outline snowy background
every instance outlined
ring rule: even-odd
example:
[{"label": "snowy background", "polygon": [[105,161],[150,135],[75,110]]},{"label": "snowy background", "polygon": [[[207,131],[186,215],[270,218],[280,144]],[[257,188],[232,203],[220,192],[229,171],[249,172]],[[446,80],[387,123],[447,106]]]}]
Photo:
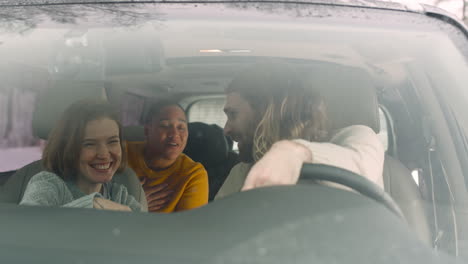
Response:
[{"label": "snowy background", "polygon": [[422,0],[418,1],[410,0],[396,0],[388,2],[396,2],[404,4],[410,6],[414,5],[415,3],[419,3],[436,6],[446,11],[451,13],[466,23],[468,22],[468,11],[466,6],[468,3],[468,1],[460,0]]}]

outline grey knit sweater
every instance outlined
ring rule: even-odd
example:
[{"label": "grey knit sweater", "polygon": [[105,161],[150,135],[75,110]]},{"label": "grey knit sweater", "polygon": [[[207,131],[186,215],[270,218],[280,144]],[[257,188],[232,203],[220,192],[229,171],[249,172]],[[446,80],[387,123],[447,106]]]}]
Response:
[{"label": "grey knit sweater", "polygon": [[125,186],[111,182],[103,184],[103,193],[92,193],[88,195],[84,194],[73,182],[66,182],[61,178],[55,174],[47,171],[42,171],[32,177],[27,186],[20,205],[43,206],[57,206],[81,208],[93,208],[94,197],[100,197],[105,198],[120,204],[129,206],[134,211],[142,211],[141,206],[135,198],[129,194]]}]

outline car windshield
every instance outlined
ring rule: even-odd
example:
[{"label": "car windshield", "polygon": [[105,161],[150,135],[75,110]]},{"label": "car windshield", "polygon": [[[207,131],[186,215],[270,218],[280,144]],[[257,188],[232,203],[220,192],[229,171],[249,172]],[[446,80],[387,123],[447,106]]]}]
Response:
[{"label": "car windshield", "polygon": [[[410,82],[436,81],[438,85],[461,91],[468,78],[466,61],[454,41],[462,41],[458,35],[448,35],[440,29],[444,24],[415,15],[409,17],[402,12],[391,13],[375,10],[370,11],[357,8],[348,12],[341,7],[313,6],[298,10],[301,6],[290,4],[273,5],[257,4],[255,9],[238,4],[195,5],[71,5],[36,8],[30,7],[3,8],[0,41],[2,97],[4,118],[0,128],[3,135],[0,166],[2,171],[14,170],[40,157],[40,150],[33,148],[42,144],[33,137],[30,124],[37,95],[51,85],[51,81],[98,82],[113,91],[125,90],[132,95],[138,94],[157,98],[162,91],[219,93],[239,68],[259,58],[281,58],[302,65],[305,70],[329,67],[348,74],[356,73],[360,81],[369,82],[380,90]],[[124,125],[138,123],[137,118],[124,118]],[[215,121],[222,126],[224,119],[222,115]],[[335,74],[328,70],[329,78]],[[126,111],[131,114],[138,109]],[[350,90],[354,84],[349,82]],[[424,75],[426,80],[419,79]]]},{"label": "car windshield", "polygon": [[[343,102],[344,106],[359,110],[361,92],[352,92],[368,88],[376,93],[379,125],[374,127],[386,149],[386,153],[409,169],[411,182],[433,205],[435,191],[444,192],[444,202],[466,196],[464,173],[447,164],[436,172],[442,177],[434,184],[429,163],[443,164],[451,158],[433,157],[429,148],[440,127],[449,128],[452,136],[465,143],[457,151],[461,169],[465,169],[466,140],[464,136],[468,130],[468,116],[464,113],[468,99],[468,42],[463,30],[438,18],[393,7],[389,4],[388,9],[300,3],[173,3],[91,4],[87,3],[1,7],[0,15],[0,184],[6,184],[20,167],[41,159],[49,130],[56,123],[47,116],[63,113],[63,105],[88,95],[104,98],[117,108],[128,140],[133,140],[133,130],[144,126],[143,118],[153,100],[174,97],[187,113],[188,121],[225,126],[226,118],[223,108],[225,104],[225,89],[238,73],[258,62],[274,60],[291,64],[306,84],[324,91],[342,90],[330,103],[332,128],[352,124],[349,116],[364,124],[367,117],[356,116],[350,111],[347,117],[333,107]],[[440,220],[432,228],[429,240],[445,251],[455,255],[464,245],[453,230],[451,225]],[[435,106],[442,108],[441,120],[455,120],[452,125],[434,124],[438,117],[431,113]],[[42,96],[53,98],[45,105],[41,105]],[[230,150],[237,154],[239,150],[235,142]],[[434,145],[444,145],[446,141],[440,139]],[[437,97],[441,104],[429,104]],[[437,183],[450,188],[434,188]],[[44,115],[37,109],[48,109]],[[448,213],[430,211],[434,215]]]}]

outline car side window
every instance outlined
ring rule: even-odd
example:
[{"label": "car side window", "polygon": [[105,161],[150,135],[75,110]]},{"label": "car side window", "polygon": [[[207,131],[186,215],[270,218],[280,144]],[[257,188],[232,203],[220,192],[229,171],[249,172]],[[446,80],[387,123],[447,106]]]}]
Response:
[{"label": "car side window", "polygon": [[121,121],[123,126],[133,126],[140,125],[141,117],[145,103],[145,98],[141,96],[133,94],[127,93],[122,96],[120,107]]},{"label": "car side window", "polygon": [[12,172],[34,161],[41,159],[42,154],[42,150],[46,142],[33,134],[32,122],[38,96],[43,91],[48,87],[48,75],[43,70],[19,65],[13,65],[9,72],[3,73],[10,76],[5,83],[0,84],[0,158],[0,179],[4,175],[11,175],[6,172]]},{"label": "car side window", "polygon": [[388,118],[381,107],[379,107],[380,128],[380,132],[377,134],[379,138],[384,146],[385,151],[388,151],[389,147],[389,136],[391,136],[388,128],[389,120]]}]

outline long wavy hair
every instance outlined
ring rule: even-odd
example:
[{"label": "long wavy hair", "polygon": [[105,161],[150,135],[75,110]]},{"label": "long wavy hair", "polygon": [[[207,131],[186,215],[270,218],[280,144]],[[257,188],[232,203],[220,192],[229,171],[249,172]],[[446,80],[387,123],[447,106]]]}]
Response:
[{"label": "long wavy hair", "polygon": [[304,86],[299,75],[293,69],[290,65],[284,63],[272,62],[260,63],[237,76],[226,89],[226,93],[238,92],[240,96],[246,100],[258,115],[257,126],[254,133],[252,155],[254,161],[259,161],[275,142],[282,140],[297,139],[304,139],[309,141],[320,142],[328,140],[328,122],[325,103],[322,97],[312,89]]}]

